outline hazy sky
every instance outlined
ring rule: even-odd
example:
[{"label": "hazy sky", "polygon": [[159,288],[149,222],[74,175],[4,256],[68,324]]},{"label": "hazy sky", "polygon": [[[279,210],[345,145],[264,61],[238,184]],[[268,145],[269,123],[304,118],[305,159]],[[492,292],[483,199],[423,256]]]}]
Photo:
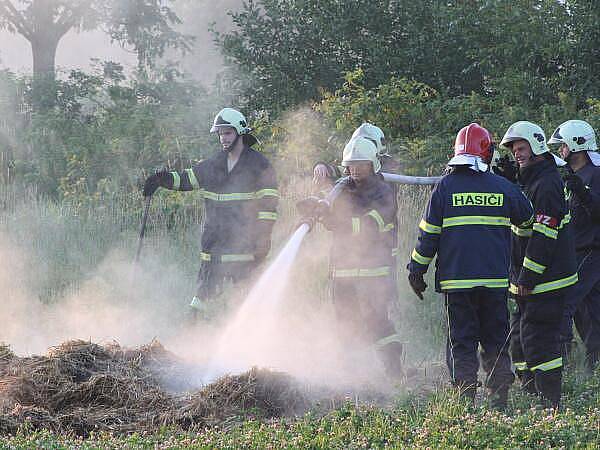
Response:
[{"label": "hazy sky", "polygon": [[[210,24],[216,22],[216,28],[223,31],[231,28],[231,21],[228,12],[239,8],[243,0],[179,0],[172,5],[183,21],[180,31],[196,36],[194,51],[181,60],[185,70],[196,78],[208,84],[214,80],[215,76],[222,67],[223,61],[208,30]],[[109,37],[100,31],[78,33],[72,30],[60,41],[56,59],[57,67],[68,70],[75,68],[89,69],[90,59],[111,60],[122,63],[126,68],[135,66],[136,59],[134,54],[125,50],[115,43],[111,43]],[[23,37],[0,29],[0,67],[23,73],[30,73],[32,69],[31,47]]]},{"label": "hazy sky", "polygon": [[[58,67],[67,69],[78,68],[89,68],[89,62],[91,58],[98,58],[104,60],[111,59],[131,66],[135,65],[135,54],[126,51],[117,44],[111,44],[109,37],[100,31],[78,33],[71,31],[60,41],[56,61]],[[18,34],[13,34],[0,29],[0,67],[20,72],[29,73],[32,69],[32,60],[31,47],[28,41]]]}]

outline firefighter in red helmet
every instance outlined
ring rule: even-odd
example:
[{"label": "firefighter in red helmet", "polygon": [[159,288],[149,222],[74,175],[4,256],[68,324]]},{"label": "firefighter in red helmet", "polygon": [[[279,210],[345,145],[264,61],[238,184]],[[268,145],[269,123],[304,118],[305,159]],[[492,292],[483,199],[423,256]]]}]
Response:
[{"label": "firefighter in red helmet", "polygon": [[506,408],[508,389],[514,378],[508,353],[509,315],[507,304],[508,277],[510,256],[511,225],[524,226],[531,221],[533,211],[530,203],[516,185],[488,170],[495,148],[489,131],[477,124],[473,123],[459,130],[454,147],[454,156],[448,163],[449,171],[434,188],[424,217],[419,226],[420,234],[408,265],[410,286],[421,299],[426,287],[423,276],[436,255],[436,290],[444,294],[448,320],[446,357],[452,383],[463,396],[473,401],[478,383],[477,376],[479,366],[478,347],[482,349],[480,354],[484,369],[487,374],[486,383],[493,407]]}]

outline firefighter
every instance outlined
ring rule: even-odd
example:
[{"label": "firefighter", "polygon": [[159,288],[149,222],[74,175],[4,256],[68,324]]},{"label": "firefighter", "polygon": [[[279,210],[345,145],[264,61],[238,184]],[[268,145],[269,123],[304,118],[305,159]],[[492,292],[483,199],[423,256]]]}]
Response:
[{"label": "firefighter", "polygon": [[510,252],[511,226],[523,226],[532,220],[532,206],[516,185],[488,171],[494,150],[491,134],[478,124],[473,123],[459,130],[455,141],[453,158],[449,161],[447,173],[434,188],[424,217],[421,221],[419,238],[408,265],[410,286],[421,300],[426,287],[424,275],[436,254],[436,290],[444,294],[448,320],[446,358],[452,384],[463,396],[473,403],[478,383],[477,376],[479,363],[477,346],[481,346],[481,361],[487,374],[486,383],[492,406],[501,409],[506,407],[508,390],[514,379],[508,352],[509,320],[507,297]]},{"label": "firefighter", "polygon": [[[382,172],[394,173],[398,173],[400,169],[400,165],[387,151],[385,136],[381,128],[367,122],[365,122],[354,131],[351,139],[362,137],[369,139],[374,143],[377,149],[377,155],[382,167]],[[329,188],[341,177],[349,174],[346,167],[343,174],[337,167],[336,164],[319,161],[315,165],[313,169],[313,183],[318,187],[322,187]]]},{"label": "firefighter", "polygon": [[208,159],[180,172],[163,170],[149,177],[146,181],[143,192],[144,196],[151,196],[159,187],[180,191],[199,191],[205,201],[205,211],[204,228],[201,239],[200,267],[197,291],[190,305],[201,315],[206,314],[209,302],[222,288],[225,281],[237,282],[247,277],[267,255],[270,249],[272,228],[278,216],[276,210],[279,196],[275,172],[268,160],[252,147],[257,141],[252,134],[243,113],[231,108],[225,108],[216,115],[210,132],[218,134],[222,150]]},{"label": "firefighter", "polygon": [[[376,146],[377,152],[377,157],[381,165],[381,171],[389,173],[399,173],[400,169],[400,163],[393,158],[387,151],[386,141],[384,133],[382,129],[370,123],[366,122],[358,127],[353,133],[351,139],[362,137],[368,139]],[[347,166],[342,173],[334,163],[317,162],[313,169],[313,184],[320,190],[328,191],[340,177],[349,175]],[[390,183],[394,193],[394,202],[395,214],[394,221],[395,231],[393,232],[394,240],[392,251],[394,258],[394,264],[393,271],[395,277],[397,275],[396,262],[398,254],[398,219],[397,215],[398,207],[398,199],[399,185],[394,183]]]},{"label": "firefighter", "polygon": [[572,324],[574,319],[577,330],[585,346],[586,352],[586,363],[590,369],[595,366],[600,355],[600,174],[600,159],[594,130],[587,122],[580,120],[569,120],[558,126],[548,144],[560,144],[560,154],[568,163],[570,170],[564,181],[568,192],[578,269],[579,282],[570,289],[566,304],[562,335],[563,348],[568,356],[573,335]]},{"label": "firefighter", "polygon": [[[395,211],[393,189],[378,175],[382,165],[377,157],[377,148],[373,142],[363,137],[356,137],[347,144],[343,153],[342,166],[348,169],[350,175],[338,182],[335,198],[317,213],[313,212],[324,203],[311,198],[298,203],[301,214],[319,216],[325,227],[333,233],[330,255],[330,275],[332,286],[334,309],[343,335],[350,347],[356,342],[364,342],[375,347],[388,375],[394,379],[403,376],[402,363],[403,345],[388,314],[391,304],[397,301],[396,284],[393,277],[393,261],[392,253]],[[310,214],[312,202],[315,206]]]},{"label": "firefighter", "polygon": [[539,395],[545,403],[555,408],[559,406],[561,392],[562,362],[560,343],[560,329],[564,313],[565,297],[568,287],[576,283],[578,278],[577,274],[574,248],[569,224],[570,218],[564,194],[564,186],[557,167],[567,164],[549,152],[544,132],[538,125],[525,121],[520,121],[510,125],[500,144],[510,149],[518,166],[518,181],[534,207],[534,220],[531,226],[526,228],[513,227],[510,285],[509,291],[516,302],[516,309],[511,319],[511,352],[514,365],[524,390]]}]

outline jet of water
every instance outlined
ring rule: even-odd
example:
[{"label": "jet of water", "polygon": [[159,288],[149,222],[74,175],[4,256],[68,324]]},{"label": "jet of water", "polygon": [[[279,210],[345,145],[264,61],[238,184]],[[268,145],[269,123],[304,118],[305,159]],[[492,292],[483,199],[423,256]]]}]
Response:
[{"label": "jet of water", "polygon": [[204,383],[209,382],[226,373],[238,373],[248,369],[251,365],[268,364],[269,359],[265,346],[278,338],[270,333],[271,329],[270,325],[277,315],[278,306],[284,297],[284,292],[288,282],[289,276],[301,244],[310,229],[309,225],[303,223],[295,232],[253,287],[237,313],[225,328],[203,378]]}]

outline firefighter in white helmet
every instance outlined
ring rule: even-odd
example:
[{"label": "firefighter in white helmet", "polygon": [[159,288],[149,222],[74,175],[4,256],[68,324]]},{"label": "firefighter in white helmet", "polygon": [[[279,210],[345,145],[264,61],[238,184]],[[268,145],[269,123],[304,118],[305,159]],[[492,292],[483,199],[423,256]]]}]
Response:
[{"label": "firefighter in white helmet", "polygon": [[389,375],[396,378],[402,375],[402,362],[403,346],[388,315],[388,310],[392,303],[397,301],[396,284],[393,275],[393,259],[392,254],[395,211],[393,189],[377,174],[381,169],[381,164],[377,156],[377,147],[372,141],[363,137],[357,137],[350,140],[343,150],[342,166],[348,169],[349,176],[337,182],[342,184],[338,196],[325,208],[314,198],[301,201],[298,206],[301,213],[310,217],[312,211],[333,234],[330,258],[330,273],[335,311],[341,328],[342,335],[349,345],[362,342],[375,347]]},{"label": "firefighter in white helmet", "polygon": [[218,134],[222,150],[208,159],[182,171],[161,170],[147,179],[144,188],[144,196],[151,196],[159,187],[180,191],[199,191],[205,201],[204,228],[201,239],[200,268],[197,291],[190,305],[196,311],[205,316],[210,300],[221,290],[225,280],[238,281],[247,277],[267,255],[270,249],[272,228],[277,218],[276,208],[279,196],[275,172],[266,157],[251,147],[257,142],[243,114],[232,108],[224,108],[215,117],[210,132]]},{"label": "firefighter in white helmet", "polygon": [[[352,139],[359,137],[366,138],[375,144],[377,151],[377,156],[382,166],[383,172],[396,173],[400,170],[400,164],[395,160],[391,156],[387,151],[386,140],[384,133],[382,129],[368,122],[364,122],[352,133]],[[329,187],[339,178],[343,175],[347,175],[347,170],[344,170],[345,174],[340,172],[335,164],[318,161],[313,168],[313,181],[316,186],[325,186]]]},{"label": "firefighter in white helmet", "polygon": [[509,292],[516,301],[517,307],[511,319],[511,355],[523,389],[529,392],[539,394],[545,402],[554,407],[558,407],[561,393],[562,367],[560,332],[568,288],[577,282],[577,270],[568,208],[564,195],[564,185],[556,166],[565,166],[565,162],[549,152],[544,131],[536,124],[526,121],[520,121],[511,125],[500,143],[511,151],[518,165],[518,180],[525,194],[533,204],[534,220],[529,228],[513,227]]},{"label": "firefighter in white helmet", "polygon": [[597,364],[600,354],[600,156],[594,130],[589,123],[582,120],[568,120],[560,125],[554,132],[548,143],[559,145],[559,152],[567,162],[570,169],[564,179],[568,195],[568,201],[575,244],[579,281],[570,291],[567,298],[562,336],[565,355],[569,355],[573,334],[572,325],[574,319],[577,330],[585,346],[587,366],[590,370]]}]

